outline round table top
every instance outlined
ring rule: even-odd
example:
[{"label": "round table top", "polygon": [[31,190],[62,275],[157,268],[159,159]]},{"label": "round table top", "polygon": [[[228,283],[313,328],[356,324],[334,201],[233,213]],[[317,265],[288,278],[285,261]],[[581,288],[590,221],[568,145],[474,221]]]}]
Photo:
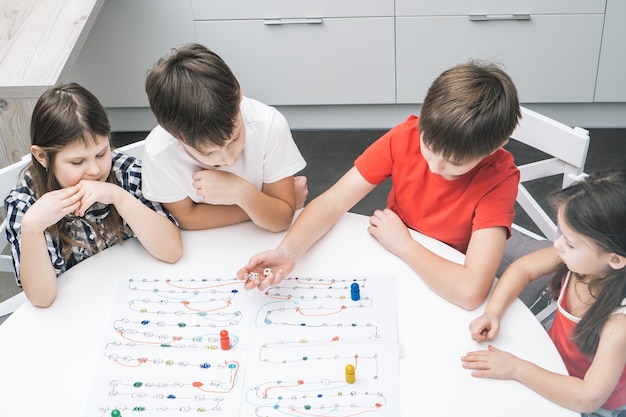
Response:
[{"label": "round table top", "polygon": [[[254,253],[277,246],[285,233],[269,233],[248,222],[232,226],[202,231],[183,231],[184,255],[176,264],[167,264],[153,259],[134,238],[103,252],[79,264],[60,277],[58,297],[50,308],[42,309],[25,302],[0,328],[0,341],[2,345],[0,384],[0,415],[45,415],[61,409],[66,416],[81,416],[85,413],[102,357],[104,335],[109,328],[120,285],[135,277],[148,277],[177,279],[202,276],[232,278]],[[398,387],[399,392],[388,396],[400,402],[377,410],[381,416],[407,416],[466,415],[475,416],[530,415],[575,416],[579,414],[551,403],[516,381],[505,381],[473,378],[461,365],[460,357],[466,352],[486,347],[470,338],[468,323],[482,312],[484,305],[473,311],[467,311],[446,301],[431,291],[407,265],[384,249],[367,231],[368,217],[348,213],[318,242],[298,262],[291,276],[328,277],[370,276],[372,280],[388,277],[390,285],[396,287],[389,300],[380,300],[382,319],[397,317],[397,341],[392,341],[400,352],[390,375],[398,375],[399,381],[389,381],[389,387]],[[492,344],[555,372],[566,373],[562,360],[547,334],[529,310],[518,299],[509,309],[503,319],[501,332]],[[448,246],[414,232],[415,238],[438,254],[456,262],[463,262],[463,255]],[[264,297],[263,293],[255,290],[246,292],[245,297]]]}]

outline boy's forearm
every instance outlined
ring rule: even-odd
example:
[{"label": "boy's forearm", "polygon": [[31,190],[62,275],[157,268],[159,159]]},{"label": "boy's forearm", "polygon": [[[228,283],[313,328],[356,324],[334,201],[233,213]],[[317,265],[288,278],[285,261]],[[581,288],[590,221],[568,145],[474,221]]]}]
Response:
[{"label": "boy's forearm", "polygon": [[239,223],[250,220],[249,216],[245,212],[241,207],[234,205],[213,205],[201,203],[193,203],[192,208],[184,213],[177,213],[170,211],[179,224],[182,229],[191,230],[202,230],[226,226]]},{"label": "boy's forearm", "polygon": [[298,217],[278,247],[283,249],[292,255],[293,259],[298,259],[316,242],[327,233],[338,220],[345,211],[342,207],[336,207],[332,202],[333,199],[328,197],[326,194],[322,194],[307,205]]},{"label": "boy's forearm", "polygon": [[[236,202],[256,225],[271,232],[280,232],[288,229],[292,222],[295,211],[295,200],[292,192],[283,196],[275,189],[267,192],[259,190],[250,183],[244,184],[244,191],[240,193]],[[293,190],[293,183],[292,180],[289,184],[290,189]],[[274,195],[270,194],[273,191],[278,193]]]},{"label": "boy's forearm", "polygon": [[411,245],[406,247],[404,252],[400,256],[419,276],[429,288],[448,301],[467,310],[472,310],[483,304],[493,280],[481,279],[473,277],[465,266],[448,260],[432,252],[417,241],[413,241]]}]

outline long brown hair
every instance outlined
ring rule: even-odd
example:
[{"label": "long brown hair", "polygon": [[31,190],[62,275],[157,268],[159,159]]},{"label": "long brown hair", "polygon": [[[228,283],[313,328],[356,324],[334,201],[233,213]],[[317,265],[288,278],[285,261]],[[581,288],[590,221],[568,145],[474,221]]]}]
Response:
[{"label": "long brown hair", "polygon": [[[96,135],[110,137],[110,126],[106,111],[94,95],[77,83],[70,83],[51,88],[42,94],[35,106],[30,125],[31,144],[38,146],[45,151],[47,160],[47,169],[34,158],[28,170],[33,181],[36,198],[40,198],[45,193],[62,188],[52,171],[58,152],[66,146],[81,141],[86,144],[94,143]],[[96,252],[102,249],[105,239],[115,242],[122,242],[125,228],[121,217],[115,208],[111,206],[111,211],[103,220],[103,226],[99,227],[86,219],[68,215],[55,224],[48,227],[51,236],[61,242],[62,254],[65,260],[69,259],[72,246],[81,246]],[[96,247],[92,247],[86,242],[80,242],[70,238],[71,221],[78,219],[89,224],[96,232]],[[112,169],[106,182],[117,183]]]},{"label": "long brown hair", "polygon": [[[555,208],[561,208],[565,221],[575,231],[591,239],[604,251],[626,257],[626,170],[611,170],[598,173],[589,177],[585,181],[577,183],[569,187],[551,194],[548,199]],[[589,282],[589,290],[595,301],[576,326],[573,337],[575,343],[583,353],[591,356],[596,353],[602,328],[612,313],[626,297],[626,267],[618,270],[611,269],[605,276],[595,278]],[[557,299],[568,268],[564,264],[555,274],[549,286],[551,296]]]}]

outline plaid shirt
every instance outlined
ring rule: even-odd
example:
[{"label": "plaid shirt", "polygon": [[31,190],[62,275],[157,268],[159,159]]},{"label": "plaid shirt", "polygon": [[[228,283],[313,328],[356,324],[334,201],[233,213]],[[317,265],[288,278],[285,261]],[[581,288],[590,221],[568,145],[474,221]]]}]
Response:
[{"label": "plaid shirt", "polygon": [[[113,243],[108,241],[97,243],[96,239],[97,233],[92,226],[78,217],[72,216],[70,234],[70,238],[77,241],[86,243],[91,249],[79,246],[71,247],[71,257],[66,261],[62,258],[62,244],[58,238],[54,238],[46,229],[44,233],[49,255],[57,276],[97,252],[110,247]],[[21,174],[17,184],[5,199],[5,207],[7,211],[7,227],[6,232],[7,238],[11,245],[13,261],[17,282],[21,286],[19,274],[20,264],[21,221],[25,213],[36,201],[34,186],[28,170]],[[158,203],[149,201],[143,197],[141,186],[141,161],[135,158],[114,150],[112,154],[112,168],[118,183],[123,188],[141,201],[144,205],[169,218],[172,222],[176,223],[173,217]],[[101,203],[94,203],[85,213],[84,218],[100,226],[104,218],[110,213],[112,205],[108,205]],[[124,240],[135,236],[133,232],[125,222]]]}]

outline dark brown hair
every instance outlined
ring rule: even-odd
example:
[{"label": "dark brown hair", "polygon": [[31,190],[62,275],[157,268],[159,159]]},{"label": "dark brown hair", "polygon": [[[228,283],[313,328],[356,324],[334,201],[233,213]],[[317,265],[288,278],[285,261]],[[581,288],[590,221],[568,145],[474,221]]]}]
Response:
[{"label": "dark brown hair", "polygon": [[[589,176],[586,180],[551,194],[548,199],[556,209],[561,209],[562,217],[573,230],[593,240],[604,251],[626,257],[626,170],[609,170]],[[596,300],[576,326],[573,337],[574,341],[581,351],[590,356],[596,353],[602,328],[612,313],[626,297],[626,267],[619,270],[611,269],[606,276],[595,278],[588,283],[590,292]],[[549,289],[552,297],[557,299],[568,268],[564,264],[561,269],[555,273],[550,283]],[[580,279],[580,276],[574,276],[570,279]]]},{"label": "dark brown hair", "polygon": [[433,83],[428,91],[421,110],[419,124],[424,143],[434,152],[458,164],[485,157],[500,147],[507,141],[517,125],[521,114],[516,88],[508,75],[494,64],[483,64],[471,61],[451,68],[443,72]]},{"label": "dark brown hair", "polygon": [[146,90],[151,108],[158,122],[162,127],[179,140],[197,150],[204,145],[215,145],[221,147],[233,134],[234,126],[240,111],[239,107],[241,98],[239,83],[227,65],[218,55],[200,44],[188,44],[178,49],[174,49],[170,55],[160,59],[152,70],[147,74]]}]

